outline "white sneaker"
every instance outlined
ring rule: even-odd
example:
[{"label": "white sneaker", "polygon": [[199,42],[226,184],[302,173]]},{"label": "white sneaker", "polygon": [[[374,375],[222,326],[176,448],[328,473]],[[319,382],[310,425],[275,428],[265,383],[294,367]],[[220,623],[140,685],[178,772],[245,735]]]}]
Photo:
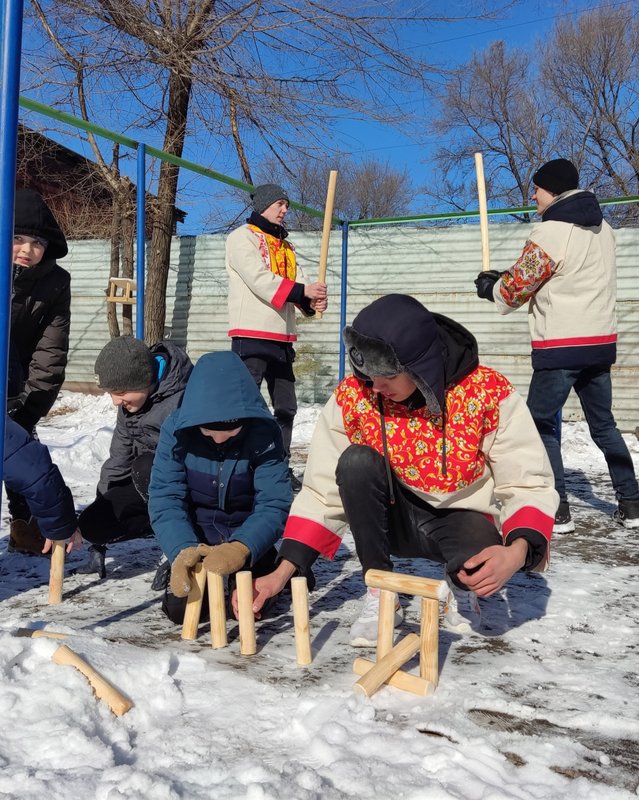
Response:
[{"label": "white sneaker", "polygon": [[[377,645],[380,594],[380,590],[368,588],[361,612],[358,618],[352,625],[350,631],[350,644],[354,647],[373,647]],[[399,626],[404,618],[404,611],[397,598],[394,623],[395,627]]]},{"label": "white sneaker", "polygon": [[477,596],[474,592],[461,589],[455,585],[447,574],[446,581],[450,589],[448,597],[443,606],[442,627],[457,633],[468,633],[473,629],[479,628],[481,620],[481,612]]}]

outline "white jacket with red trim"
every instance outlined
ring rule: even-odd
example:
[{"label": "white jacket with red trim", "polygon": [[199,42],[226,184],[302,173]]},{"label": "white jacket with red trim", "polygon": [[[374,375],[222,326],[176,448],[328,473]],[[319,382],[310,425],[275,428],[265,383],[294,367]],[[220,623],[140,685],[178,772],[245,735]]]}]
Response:
[{"label": "white jacket with red trim", "polygon": [[[494,518],[505,542],[513,531],[524,528],[539,532],[550,542],[558,500],[552,472],[545,449],[523,399],[501,373],[480,365],[446,392],[446,471],[442,459],[443,431],[442,418],[432,416],[425,407],[412,411],[402,404],[384,401],[384,416],[389,459],[394,475],[405,488],[436,508],[474,510]],[[280,556],[285,559],[298,542],[329,558],[334,556],[346,528],[346,520],[335,478],[335,471],[340,454],[351,444],[369,445],[382,454],[381,421],[375,392],[352,375],[342,381],[323,410],[313,435],[301,491],[295,499],[285,528]]]},{"label": "white jacket with red trim", "polygon": [[[295,316],[296,306],[287,300],[295,283],[309,283],[299,265],[295,265],[295,278],[282,277],[272,272],[268,241],[268,235],[245,224],[231,232],[226,241],[226,268],[229,278],[228,304],[229,310],[229,336],[257,338],[285,342],[297,341]],[[295,264],[295,251],[287,240],[285,245]]]},{"label": "white jacket with red trim", "polygon": [[532,362],[535,369],[579,369],[592,366],[609,366],[615,361],[617,334],[615,307],[616,301],[616,264],[614,231],[603,219],[597,200],[590,192],[574,190],[559,195],[544,211],[543,221],[533,226],[521,256],[514,266],[502,274],[493,291],[496,309],[502,314],[507,314],[529,301],[529,322],[532,344]]}]

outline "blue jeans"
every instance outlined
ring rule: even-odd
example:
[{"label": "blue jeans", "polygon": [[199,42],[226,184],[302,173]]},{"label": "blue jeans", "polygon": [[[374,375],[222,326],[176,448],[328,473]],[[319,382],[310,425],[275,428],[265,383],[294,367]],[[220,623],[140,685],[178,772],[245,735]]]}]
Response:
[{"label": "blue jeans", "polygon": [[560,369],[534,370],[529,389],[527,404],[547,451],[555,479],[555,487],[562,501],[566,500],[565,476],[557,427],[558,415],[566,401],[571,389],[575,390],[582,408],[593,440],[605,456],[617,500],[639,500],[639,486],[635,476],[633,462],[627,447],[616,425],[612,412],[612,391],[610,368],[593,367],[579,370]]}]

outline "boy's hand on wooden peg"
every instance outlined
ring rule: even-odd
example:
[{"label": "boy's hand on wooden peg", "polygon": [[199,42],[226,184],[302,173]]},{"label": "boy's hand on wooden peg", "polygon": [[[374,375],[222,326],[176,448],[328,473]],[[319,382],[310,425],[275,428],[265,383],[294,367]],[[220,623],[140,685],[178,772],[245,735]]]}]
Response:
[{"label": "boy's hand on wooden peg", "polygon": [[[237,572],[243,568],[250,555],[250,549],[240,541],[230,541],[210,548],[203,561],[203,566],[205,570],[222,575],[226,575]],[[200,545],[198,549],[206,547],[206,545]]]},{"label": "boy's hand on wooden peg", "polygon": [[171,592],[177,597],[187,597],[191,589],[191,569],[203,558],[199,552],[199,546],[192,546],[185,548],[179,552],[172,565],[171,571],[170,586]]}]

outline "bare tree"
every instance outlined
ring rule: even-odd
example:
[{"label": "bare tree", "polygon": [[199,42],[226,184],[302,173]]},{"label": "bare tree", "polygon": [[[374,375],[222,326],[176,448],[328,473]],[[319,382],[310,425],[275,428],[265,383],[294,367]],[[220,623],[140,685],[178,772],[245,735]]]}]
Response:
[{"label": "bare tree", "polygon": [[593,186],[601,193],[616,195],[636,195],[639,191],[639,22],[635,7],[629,4],[622,6],[607,6],[585,13],[575,20],[569,18],[558,21],[552,36],[544,46],[541,71],[542,79],[554,99],[553,105],[565,118],[571,129],[573,139],[582,151],[587,174]]},{"label": "bare tree", "polygon": [[503,41],[495,41],[485,51],[473,55],[469,62],[456,69],[446,84],[440,100],[441,112],[434,121],[433,128],[445,142],[437,151],[435,161],[441,173],[441,180],[426,188],[426,192],[460,209],[467,208],[477,202],[474,179],[474,152],[483,153],[487,187],[492,205],[517,206],[529,204],[532,190],[532,176],[536,168],[554,148],[560,133],[541,91],[535,84],[531,59],[524,51],[509,52]]},{"label": "bare tree", "polygon": [[[424,88],[432,71],[411,49],[401,49],[400,30],[437,18],[422,14],[423,3],[391,0],[345,4],[336,0],[165,0],[31,0],[41,3],[42,14],[59,50],[57,61],[41,48],[29,54],[33,77],[58,103],[73,110],[92,102],[87,118],[102,120],[110,104],[119,129],[148,129],[161,135],[163,151],[181,157],[188,136],[204,123],[215,136],[232,138],[244,180],[251,182],[250,160],[259,143],[284,165],[295,151],[315,155],[323,149],[336,113],[347,107],[352,114],[408,126],[409,120],[399,101],[405,90]],[[158,340],[163,334],[170,245],[179,174],[178,166],[163,161],[154,180],[157,199],[147,264],[146,340]]]}]

